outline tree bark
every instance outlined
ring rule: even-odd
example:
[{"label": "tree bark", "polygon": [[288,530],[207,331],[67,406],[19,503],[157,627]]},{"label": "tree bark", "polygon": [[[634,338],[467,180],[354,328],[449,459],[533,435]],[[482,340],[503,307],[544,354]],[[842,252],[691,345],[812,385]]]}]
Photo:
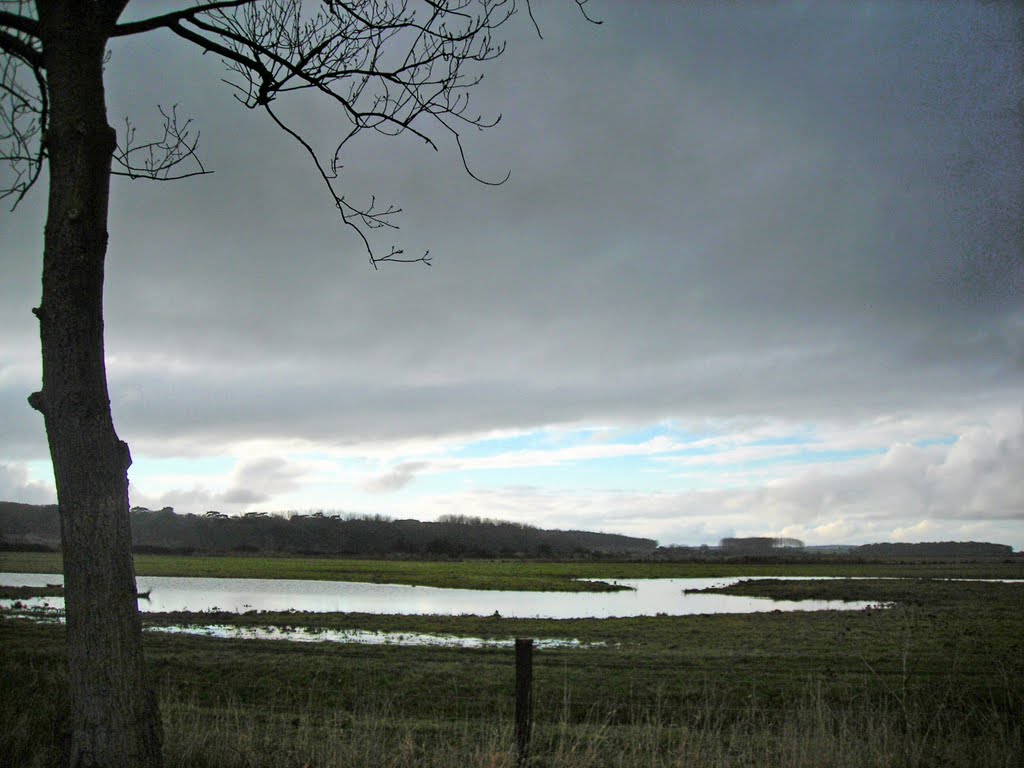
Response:
[{"label": "tree bark", "polygon": [[111,162],[117,136],[106,120],[103,62],[109,32],[125,3],[49,0],[38,4],[50,113],[46,141],[50,179],[40,308],[35,310],[40,322],[43,371],[41,391],[29,397],[30,404],[43,413],[57,488],[63,552],[71,714],[70,764],[73,768],[160,767],[162,734],[156,700],[145,673],[130,531],[127,470],[131,462],[128,447],[114,431],[106,381],[102,312]]}]

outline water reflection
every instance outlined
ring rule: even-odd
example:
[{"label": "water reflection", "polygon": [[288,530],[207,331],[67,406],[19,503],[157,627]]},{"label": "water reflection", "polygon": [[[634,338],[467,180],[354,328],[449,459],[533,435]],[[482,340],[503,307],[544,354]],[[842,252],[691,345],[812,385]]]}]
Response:
[{"label": "water reflection", "polygon": [[[237,639],[286,640],[300,642],[335,642],[355,644],[444,647],[476,649],[514,647],[515,639],[499,639],[416,633],[412,632],[387,632],[360,630],[339,630],[302,627],[289,628],[270,626],[252,626],[214,625],[152,626],[147,631]],[[539,649],[604,647],[606,643],[602,641],[587,643],[575,639],[542,638],[534,640],[534,647]]]},{"label": "water reflection", "polygon": [[[805,600],[783,601],[764,598],[716,594],[684,594],[684,590],[692,590],[735,583],[739,578],[636,579],[615,581],[630,590],[618,592],[584,593],[470,590],[401,585],[299,580],[227,579],[180,577],[138,577],[138,591],[150,593],[148,599],[138,600],[142,612],[275,611],[348,612],[417,615],[466,615],[553,619],[629,617],[663,615],[729,614],[778,611],[857,610],[876,604],[868,601]],[[61,575],[0,573],[0,586],[43,586],[62,583]],[[19,601],[27,607],[47,602],[51,607],[62,608],[61,598],[40,598]],[[7,606],[14,601],[0,601]]]}]

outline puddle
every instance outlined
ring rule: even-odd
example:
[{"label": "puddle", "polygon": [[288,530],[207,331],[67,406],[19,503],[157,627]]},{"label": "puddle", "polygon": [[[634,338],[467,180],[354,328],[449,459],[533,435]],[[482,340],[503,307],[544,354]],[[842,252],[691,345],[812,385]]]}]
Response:
[{"label": "puddle", "polygon": [[[514,639],[495,639],[400,632],[387,632],[360,630],[333,630],[299,627],[293,628],[271,627],[240,627],[231,625],[181,626],[148,627],[146,631],[176,634],[192,634],[212,637],[238,639],[282,640],[298,642],[329,642],[355,644],[479,649],[484,648],[510,648],[514,646]],[[605,642],[584,643],[576,639],[534,639],[534,647],[538,649],[555,649],[605,647]]]},{"label": "puddle", "polygon": [[[246,626],[211,624],[207,625],[173,625],[144,627],[145,632],[194,635],[232,639],[280,640],[296,642],[322,642],[351,644],[457,648],[472,649],[514,647],[514,639],[499,639],[407,632],[392,632],[361,630],[331,629],[312,627]],[[0,611],[14,618],[41,623],[64,623],[63,608],[52,605],[52,598],[31,598],[20,600],[0,600]],[[534,640],[535,649],[581,649],[606,646],[603,641],[586,643],[574,638],[547,638]]]}]

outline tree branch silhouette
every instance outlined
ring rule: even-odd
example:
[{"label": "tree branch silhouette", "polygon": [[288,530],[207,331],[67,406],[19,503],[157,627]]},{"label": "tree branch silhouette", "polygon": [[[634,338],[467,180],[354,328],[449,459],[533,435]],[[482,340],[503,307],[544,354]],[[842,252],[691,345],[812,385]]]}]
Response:
[{"label": "tree branch silhouette", "polygon": [[[338,188],[345,145],[365,130],[395,137],[406,132],[438,151],[440,136],[453,142],[464,171],[478,183],[497,187],[510,179],[510,170],[498,179],[486,179],[473,169],[463,143],[465,131],[490,129],[500,122],[500,114],[490,118],[470,110],[470,92],[484,77],[472,68],[501,56],[506,46],[493,36],[517,11],[517,0],[325,0],[313,11],[305,10],[300,0],[221,0],[113,25],[110,38],[129,36],[164,29],[222,60],[228,73],[224,79],[239,102],[251,110],[263,110],[310,158],[344,224],[355,231],[375,269],[382,262],[430,263],[429,253],[411,258],[395,245],[382,252],[370,240],[373,230],[398,228],[394,217],[402,210],[394,204],[379,206],[373,196],[367,205],[357,205]],[[11,179],[0,183],[0,200],[13,195],[15,207],[35,183],[45,158],[46,92],[37,20],[29,15],[32,5],[24,0],[11,0],[16,12],[0,11],[0,50],[8,54],[0,78],[0,157],[11,169]],[[175,106],[169,112],[161,108],[163,134],[151,141],[137,142],[135,126],[126,118],[120,135],[113,174],[134,179],[173,180],[211,173],[198,156],[199,132],[192,133],[192,119],[179,122]],[[329,154],[317,152],[310,137],[283,119],[281,110],[270,105],[299,92],[312,92],[335,103],[349,126]],[[541,29],[530,0],[524,2],[538,36]],[[586,13],[587,0],[573,0],[588,22],[601,24]]]},{"label": "tree branch silhouette", "polygon": [[[0,176],[0,201],[13,196],[13,211],[35,183],[41,172],[45,151],[41,138],[45,133],[49,113],[42,53],[38,39],[38,22],[19,13],[0,11],[0,52],[6,54],[0,63],[0,162],[6,166],[5,176]],[[20,11],[24,11],[26,2],[20,1],[12,4]]]},{"label": "tree branch silhouette", "polygon": [[[112,175],[126,176],[132,179],[146,179],[162,181],[182,179],[200,175],[212,175],[213,171],[207,170],[196,152],[200,136],[198,130],[193,137],[190,128],[193,119],[189,118],[179,125],[176,104],[168,112],[162,107],[158,107],[163,123],[163,133],[160,138],[140,144],[136,143],[136,127],[125,117],[122,143],[114,151],[113,160],[122,170],[111,170]],[[178,171],[179,166],[190,164],[193,169]]]},{"label": "tree branch silhouette", "polygon": [[[517,12],[515,0],[389,1],[380,0],[326,1],[309,13],[296,0],[213,2],[115,27],[115,37],[163,28],[222,60],[228,73],[224,80],[233,89],[236,100],[249,109],[261,110],[301,147],[324,182],[329,195],[344,224],[355,231],[375,269],[382,262],[430,263],[429,252],[413,258],[394,245],[382,252],[370,241],[373,230],[398,228],[394,216],[402,211],[395,205],[378,206],[373,196],[367,205],[358,205],[340,191],[341,157],[347,144],[365,130],[393,137],[408,132],[436,151],[442,135],[452,141],[465,171],[480,184],[503,185],[510,176],[487,180],[472,168],[463,143],[464,131],[491,128],[501,120],[470,111],[470,92],[483,78],[473,67],[501,56],[505,43],[496,41],[493,34]],[[348,126],[329,155],[318,152],[309,136],[286,121],[276,103],[299,92],[312,92],[336,104]],[[573,0],[582,9],[588,0]]]},{"label": "tree branch silhouette", "polygon": [[[68,764],[136,768],[160,768],[162,729],[157,699],[147,676],[132,555],[128,489],[129,447],[114,430],[106,370],[103,312],[111,175],[164,181],[209,173],[197,153],[199,132],[173,108],[159,108],[164,128],[149,140],[140,139],[132,122],[126,118],[120,136],[109,124],[104,88],[110,39],[165,30],[223,61],[234,98],[250,110],[259,110],[303,149],[321,178],[344,224],[356,232],[374,267],[389,262],[430,264],[430,252],[415,256],[394,245],[383,251],[370,238],[397,227],[398,205],[354,202],[341,190],[342,155],[349,142],[366,130],[389,136],[409,134],[437,151],[442,140],[453,143],[467,173],[486,184],[501,184],[508,179],[484,180],[471,167],[463,142],[465,132],[493,127],[500,119],[471,111],[470,91],[483,80],[477,66],[501,56],[505,46],[494,35],[517,11],[515,0],[324,0],[309,12],[300,0],[199,0],[189,7],[119,24],[129,0],[0,0],[0,199],[13,198],[15,208],[48,167],[49,181],[42,258],[42,297],[34,312],[40,327],[42,387],[27,399],[44,420],[58,500],[64,572],[69,705]],[[322,153],[287,113],[288,103],[307,94],[335,106],[344,123],[330,151]],[[529,0],[522,0],[537,26]],[[581,11],[588,0],[574,0]]]}]

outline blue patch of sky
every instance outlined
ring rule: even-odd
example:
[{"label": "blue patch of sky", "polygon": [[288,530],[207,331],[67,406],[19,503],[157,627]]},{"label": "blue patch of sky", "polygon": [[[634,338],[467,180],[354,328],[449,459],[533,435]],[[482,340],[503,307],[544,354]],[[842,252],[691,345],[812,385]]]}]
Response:
[{"label": "blue patch of sky", "polygon": [[957,436],[953,435],[948,435],[943,437],[931,438],[927,438],[913,441],[913,445],[918,448],[925,448],[935,446],[947,446],[952,445],[957,442]]},{"label": "blue patch of sky", "polygon": [[786,471],[787,467],[806,465],[837,464],[884,454],[884,450],[860,449],[840,451],[801,451],[742,461],[680,467],[672,465],[671,461],[659,461],[667,455],[618,456],[576,460],[540,466],[478,468],[474,469],[455,468],[418,474],[404,487],[381,495],[400,503],[419,497],[488,488],[527,487],[559,492],[604,492],[623,491],[637,493],[681,492],[700,489],[741,486],[762,482],[776,471]]},{"label": "blue patch of sky", "polygon": [[867,448],[843,450],[820,450],[803,452],[795,456],[794,460],[810,463],[840,463],[875,456],[881,456],[887,453],[888,447],[878,447],[876,448]]},{"label": "blue patch of sky", "polygon": [[494,487],[529,486],[552,490],[570,491],[611,490],[651,491],[664,489],[666,473],[646,471],[650,468],[642,458],[614,459],[614,466],[609,467],[609,460],[575,462],[543,467],[501,468],[478,470],[466,473],[461,476],[469,487]]},{"label": "blue patch of sky", "polygon": [[26,461],[26,470],[29,482],[52,485],[54,481],[54,475],[51,460]]},{"label": "blue patch of sky", "polygon": [[689,434],[675,428],[667,423],[656,423],[643,428],[625,429],[615,429],[607,430],[607,436],[601,441],[613,444],[630,445],[641,445],[658,438],[669,438],[681,442],[687,442],[699,439],[696,435]]},{"label": "blue patch of sky", "polygon": [[789,434],[761,438],[747,442],[746,445],[757,446],[793,446],[797,445],[804,446],[817,444],[817,440],[809,433],[791,433]]},{"label": "blue patch of sky", "polygon": [[554,442],[551,430],[537,430],[519,434],[476,440],[461,446],[449,453],[454,458],[485,458],[509,453],[553,447]]},{"label": "blue patch of sky", "polygon": [[[467,488],[529,486],[553,490],[577,490],[681,491],[715,484],[726,478],[733,485],[749,474],[751,480],[775,469],[805,465],[840,464],[886,453],[884,448],[830,450],[815,438],[812,430],[801,430],[744,441],[741,433],[724,432],[719,434],[700,435],[684,431],[667,421],[637,428],[601,427],[569,429],[543,429],[469,442],[445,455],[455,461],[456,467],[420,474],[396,494],[409,495],[452,492]],[[670,449],[649,454],[621,455],[612,451],[606,456],[572,458],[552,456],[553,463],[527,466],[500,466],[500,457],[507,455],[512,462],[516,454],[553,452],[583,446],[636,446],[648,443],[658,438],[669,438],[675,445]],[[768,455],[746,459],[728,460],[733,449],[768,448]],[[498,467],[458,467],[458,460],[498,458]],[[672,457],[686,457],[695,463],[685,466],[673,465]],[[723,437],[723,442],[699,443],[702,439]],[[702,456],[710,458],[707,464],[699,463]]]},{"label": "blue patch of sky", "polygon": [[761,457],[753,459],[704,465],[696,464],[678,467],[677,472],[687,475],[699,474],[707,476],[743,474],[748,472],[754,474],[763,470],[775,467],[828,464],[841,464],[874,456],[883,456],[886,452],[886,448],[864,448],[844,450],[802,450]]},{"label": "blue patch of sky", "polygon": [[[452,483],[451,475],[471,477],[473,485],[531,485],[553,488],[593,489],[626,488],[639,491],[665,489],[666,485],[692,484],[680,479],[680,468],[671,466],[671,456],[720,456],[729,452],[728,444],[694,444],[706,437],[682,430],[667,422],[636,428],[592,428],[568,430],[540,430],[470,443],[448,455],[454,459],[477,459],[507,456],[525,452],[540,452],[591,445],[620,446],[640,446],[660,438],[668,438],[676,444],[673,448],[649,454],[623,455],[611,451],[607,456],[584,457],[533,466],[480,468],[440,473]],[[790,462],[807,461],[806,457],[783,454],[756,460],[693,468],[688,474],[718,475]],[[749,441],[736,441],[740,446],[805,446],[813,441],[805,434],[790,434]],[[848,458],[839,452],[817,452],[815,461],[839,461]],[[426,477],[414,481],[422,488]]]},{"label": "blue patch of sky", "polygon": [[143,460],[135,462],[129,470],[131,481],[141,482],[165,476],[183,476],[224,477],[229,474],[237,462],[236,457],[226,456],[184,458],[183,457],[157,458],[147,457]]},{"label": "blue patch of sky", "polygon": [[[542,429],[473,441],[446,454],[445,458],[455,460],[455,467],[419,474],[407,485],[387,495],[401,499],[474,489],[523,486],[555,491],[585,491],[676,492],[702,488],[741,486],[759,482],[801,466],[841,465],[886,454],[886,447],[830,449],[808,428],[746,440],[741,430],[702,434],[689,433],[666,421],[638,428],[600,427],[569,429]],[[500,466],[500,457],[530,452],[541,453],[589,445],[640,446],[658,438],[669,438],[675,444],[671,449],[648,454],[616,455],[613,450],[607,456],[568,458],[552,463],[529,466]],[[766,455],[729,461],[731,449],[766,448]],[[498,467],[458,467],[458,459],[465,460],[498,458]],[[953,444],[954,436],[919,440],[917,446]],[[672,457],[688,458],[693,464],[673,465]],[[710,438],[713,442],[702,444],[698,442]],[[709,457],[705,465],[699,459]]]},{"label": "blue patch of sky", "polygon": [[575,460],[546,465],[442,469],[418,474],[397,493],[418,495],[453,492],[467,489],[524,486],[563,491],[614,490],[649,491],[664,490],[671,475],[671,467],[653,464],[647,456],[627,456],[607,458]]},{"label": "blue patch of sky", "polygon": [[484,458],[519,452],[552,450],[582,445],[640,445],[661,437],[667,437],[682,443],[694,442],[703,436],[679,430],[669,423],[657,423],[639,428],[605,427],[600,426],[569,429],[540,429],[512,435],[476,440],[462,446],[448,454],[453,458]]},{"label": "blue patch of sky", "polygon": [[[742,428],[733,428],[726,424],[716,429],[699,432],[684,429],[669,420],[641,426],[595,426],[570,429],[551,428],[534,430],[507,436],[481,439],[468,443],[452,453],[453,456],[491,456],[513,451],[547,449],[584,444],[603,444],[640,445],[659,438],[668,438],[679,444],[681,448],[710,439],[735,437],[738,444],[763,446],[802,444],[812,444],[816,442],[813,432],[810,428],[784,434],[752,439],[739,439],[744,433]],[[719,445],[711,450],[721,449]],[[694,446],[696,450],[704,446]]]}]

